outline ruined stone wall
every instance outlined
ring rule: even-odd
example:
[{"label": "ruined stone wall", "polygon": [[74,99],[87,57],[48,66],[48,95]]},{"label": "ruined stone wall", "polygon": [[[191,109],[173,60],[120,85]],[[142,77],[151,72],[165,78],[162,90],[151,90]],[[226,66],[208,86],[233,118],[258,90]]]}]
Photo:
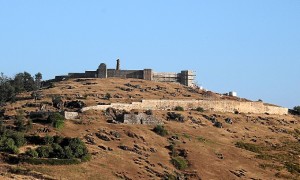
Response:
[{"label": "ruined stone wall", "polygon": [[238,111],[242,113],[248,113],[261,114],[265,113],[283,115],[288,113],[288,108],[266,105],[261,102],[244,102],[225,100],[220,101],[204,100],[144,100],[141,102],[134,102],[130,104],[120,103],[113,103],[110,105],[102,105],[87,107],[82,109],[83,112],[89,110],[105,110],[109,107],[119,109],[123,109],[129,111],[133,109],[137,109],[146,110],[150,109],[153,110],[173,110],[176,106],[180,106],[187,110],[196,108],[201,107],[207,110],[215,111],[220,112],[229,112],[234,113],[232,112]]}]

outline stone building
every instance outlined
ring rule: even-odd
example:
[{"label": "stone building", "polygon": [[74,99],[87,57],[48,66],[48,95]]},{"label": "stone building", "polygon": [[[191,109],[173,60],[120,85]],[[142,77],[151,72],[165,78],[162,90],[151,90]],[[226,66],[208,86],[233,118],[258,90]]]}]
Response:
[{"label": "stone building", "polygon": [[83,73],[69,73],[68,75],[58,76],[55,77],[55,80],[58,81],[69,78],[108,78],[112,77],[127,78],[141,79],[160,82],[175,82],[188,86],[194,86],[195,82],[194,81],[196,76],[194,72],[190,70],[183,70],[179,73],[156,72],[155,73],[152,69],[134,70],[121,70],[120,65],[120,61],[118,58],[117,62],[116,69],[108,69],[106,65],[107,64],[101,63],[99,66],[96,71],[86,71]]}]

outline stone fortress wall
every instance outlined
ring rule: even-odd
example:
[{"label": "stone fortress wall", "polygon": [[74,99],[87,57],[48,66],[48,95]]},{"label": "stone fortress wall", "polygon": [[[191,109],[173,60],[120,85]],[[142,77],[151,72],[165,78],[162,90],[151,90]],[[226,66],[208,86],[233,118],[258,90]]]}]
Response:
[{"label": "stone fortress wall", "polygon": [[195,84],[194,79],[195,81],[195,75],[193,71],[189,70],[184,70],[179,73],[154,72],[152,69],[134,70],[121,70],[120,67],[120,61],[118,58],[117,62],[116,69],[107,69],[107,68],[106,64],[102,63],[101,63],[96,71],[86,71],[83,73],[69,73],[68,75],[56,76],[55,79],[56,81],[60,81],[67,78],[108,78],[113,77],[124,78],[128,78],[141,79],[160,82],[174,82],[182,84],[188,86],[194,86]]},{"label": "stone fortress wall", "polygon": [[192,109],[196,109],[197,107],[201,107],[205,109],[205,110],[209,110],[219,112],[228,112],[232,113],[236,111],[243,113],[263,114],[266,113],[277,115],[283,115],[288,114],[288,108],[286,108],[275,106],[267,105],[262,102],[244,102],[225,100],[143,100],[140,102],[134,102],[129,104],[123,103],[112,103],[109,105],[101,105],[86,107],[81,110],[82,112],[90,110],[105,110],[110,107],[117,109],[123,109],[129,111],[133,109],[146,110],[173,110],[176,106],[180,106],[187,110]]}]

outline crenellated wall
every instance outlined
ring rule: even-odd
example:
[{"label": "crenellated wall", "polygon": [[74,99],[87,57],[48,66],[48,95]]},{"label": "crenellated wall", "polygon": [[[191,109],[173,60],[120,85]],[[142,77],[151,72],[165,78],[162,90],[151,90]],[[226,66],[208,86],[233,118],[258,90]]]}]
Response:
[{"label": "crenellated wall", "polygon": [[100,105],[82,108],[82,112],[89,110],[105,110],[110,107],[118,109],[123,109],[129,111],[133,109],[137,109],[146,110],[150,109],[153,110],[173,110],[176,106],[180,106],[187,110],[190,109],[194,109],[198,107],[201,107],[207,110],[222,112],[232,112],[238,111],[242,113],[248,113],[261,114],[265,113],[281,115],[288,114],[288,108],[279,107],[275,106],[267,105],[262,102],[244,102],[225,100],[220,101],[206,100],[142,100],[142,102],[134,102],[130,104],[120,103],[113,103],[109,105]]}]

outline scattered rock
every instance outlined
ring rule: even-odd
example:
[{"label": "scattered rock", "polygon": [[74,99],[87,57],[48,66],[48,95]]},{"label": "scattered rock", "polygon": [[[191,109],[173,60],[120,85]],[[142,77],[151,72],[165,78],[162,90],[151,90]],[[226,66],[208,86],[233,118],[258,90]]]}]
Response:
[{"label": "scattered rock", "polygon": [[225,122],[229,124],[233,124],[233,122],[231,118],[227,118],[226,117]]},{"label": "scattered rock", "polygon": [[80,109],[84,107],[85,105],[86,104],[82,101],[77,100],[75,101],[65,102],[64,105],[66,108],[75,109]]},{"label": "scattered rock", "polygon": [[223,128],[223,126],[221,122],[216,121],[214,124],[215,127],[219,128]]},{"label": "scattered rock", "polygon": [[101,149],[106,151],[108,149],[104,146],[100,145],[98,147]]},{"label": "scattered rock", "polygon": [[111,139],[107,136],[104,134],[98,133],[94,134],[100,139],[106,141],[111,141]]},{"label": "scattered rock", "polygon": [[223,160],[224,158],[223,154],[220,153],[216,153],[217,157],[218,158]]},{"label": "scattered rock", "polygon": [[246,171],[242,169],[240,170],[236,170],[234,171],[230,170],[231,173],[240,178],[243,177],[247,176],[245,175],[247,171]]}]

